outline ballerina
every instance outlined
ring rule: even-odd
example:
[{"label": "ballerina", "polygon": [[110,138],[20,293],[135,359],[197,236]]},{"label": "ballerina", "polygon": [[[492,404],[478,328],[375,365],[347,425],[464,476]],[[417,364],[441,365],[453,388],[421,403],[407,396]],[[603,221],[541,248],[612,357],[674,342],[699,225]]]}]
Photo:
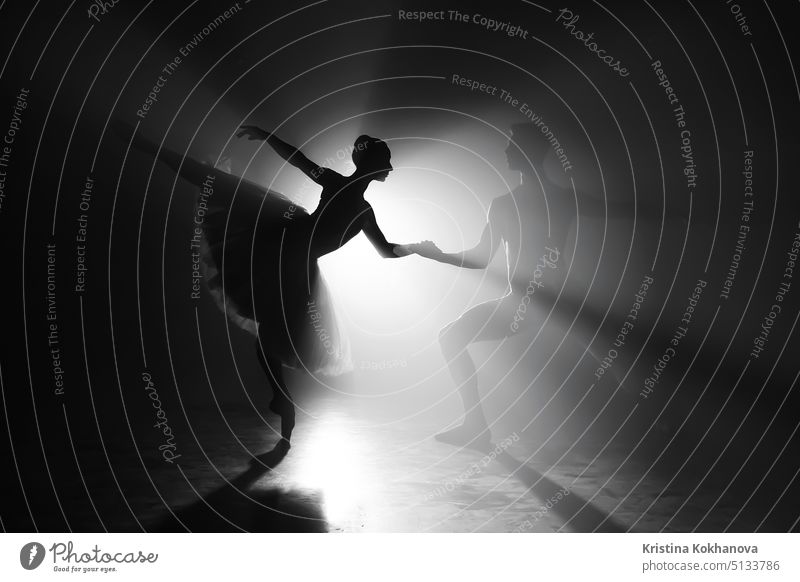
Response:
[{"label": "ballerina", "polygon": [[207,207],[203,216],[201,255],[206,283],[217,304],[235,324],[255,335],[258,360],[273,387],[273,399],[268,407],[281,418],[281,439],[273,451],[287,452],[295,422],[295,407],[283,376],[283,367],[300,368],[333,375],[351,369],[349,346],[317,263],[319,258],[338,249],[362,231],[383,258],[396,258],[411,254],[407,247],[389,242],[379,228],[373,209],[363,196],[372,180],[384,181],[393,169],[390,162],[391,154],[385,142],[363,134],[354,142],[352,158],[357,170],[348,177],[312,162],[299,149],[288,144],[272,133],[251,125],[240,126],[237,137],[267,142],[276,153],[322,188],[320,204],[311,214],[282,195],[169,150],[159,149],[157,145],[140,137],[134,139],[134,147],[158,158],[186,180],[202,189]]}]

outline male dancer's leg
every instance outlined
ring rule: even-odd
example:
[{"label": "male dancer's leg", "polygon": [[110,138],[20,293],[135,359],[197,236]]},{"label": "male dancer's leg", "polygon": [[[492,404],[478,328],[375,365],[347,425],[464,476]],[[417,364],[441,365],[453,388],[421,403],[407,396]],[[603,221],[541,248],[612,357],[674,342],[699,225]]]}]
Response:
[{"label": "male dancer's leg", "polygon": [[490,444],[491,436],[480,401],[476,368],[467,349],[471,343],[488,340],[499,340],[512,334],[510,326],[513,320],[509,317],[508,310],[502,298],[478,305],[470,309],[440,332],[440,345],[448,365],[451,376],[456,384],[465,412],[463,424],[453,429],[436,435],[437,440],[461,446],[471,446],[475,448],[484,448]]}]

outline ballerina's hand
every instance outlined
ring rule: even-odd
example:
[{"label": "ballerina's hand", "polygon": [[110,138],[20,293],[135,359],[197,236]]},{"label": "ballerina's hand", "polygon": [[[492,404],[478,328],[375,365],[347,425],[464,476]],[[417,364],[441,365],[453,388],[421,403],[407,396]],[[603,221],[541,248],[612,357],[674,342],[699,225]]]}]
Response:
[{"label": "ballerina's hand", "polygon": [[401,257],[407,256],[413,254],[413,252],[409,247],[413,245],[396,245],[393,247],[393,251],[396,256]]},{"label": "ballerina's hand", "polygon": [[239,130],[236,135],[240,138],[246,136],[247,136],[249,140],[264,140],[269,137],[270,133],[256,126],[248,125],[240,126]]}]

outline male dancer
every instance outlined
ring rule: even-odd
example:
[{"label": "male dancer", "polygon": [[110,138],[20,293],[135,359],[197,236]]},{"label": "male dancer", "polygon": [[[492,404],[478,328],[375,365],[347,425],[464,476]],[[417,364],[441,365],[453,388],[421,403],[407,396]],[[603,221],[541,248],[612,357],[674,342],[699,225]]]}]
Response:
[{"label": "male dancer", "polygon": [[[534,310],[547,313],[554,302],[568,269],[564,252],[570,227],[577,214],[602,216],[606,209],[600,201],[578,194],[577,211],[573,191],[548,182],[542,193],[542,164],[550,146],[534,123],[522,123],[512,126],[512,137],[506,150],[509,169],[521,172],[521,186],[493,200],[488,211],[487,221],[477,246],[462,252],[445,253],[429,242],[409,246],[410,250],[422,256],[464,268],[485,269],[501,245],[505,251],[508,279],[506,295],[472,307],[440,331],[440,344],[451,374],[459,390],[465,413],[464,424],[435,436],[442,442],[485,450],[491,446],[491,434],[481,406],[475,365],[467,349],[473,342],[498,340],[531,330],[536,322]],[[615,211],[623,208],[618,204],[609,204]]]}]

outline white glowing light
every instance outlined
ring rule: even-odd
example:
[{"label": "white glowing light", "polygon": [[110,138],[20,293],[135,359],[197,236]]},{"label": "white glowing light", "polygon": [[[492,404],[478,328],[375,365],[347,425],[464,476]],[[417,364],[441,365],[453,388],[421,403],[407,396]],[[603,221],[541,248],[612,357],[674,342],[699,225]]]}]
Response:
[{"label": "white glowing light", "polygon": [[301,487],[316,490],[322,493],[324,509],[326,518],[331,524],[349,529],[363,526],[369,508],[374,506],[374,481],[365,469],[367,458],[359,441],[359,436],[345,430],[341,419],[318,419],[308,440],[304,446],[295,479]]}]

